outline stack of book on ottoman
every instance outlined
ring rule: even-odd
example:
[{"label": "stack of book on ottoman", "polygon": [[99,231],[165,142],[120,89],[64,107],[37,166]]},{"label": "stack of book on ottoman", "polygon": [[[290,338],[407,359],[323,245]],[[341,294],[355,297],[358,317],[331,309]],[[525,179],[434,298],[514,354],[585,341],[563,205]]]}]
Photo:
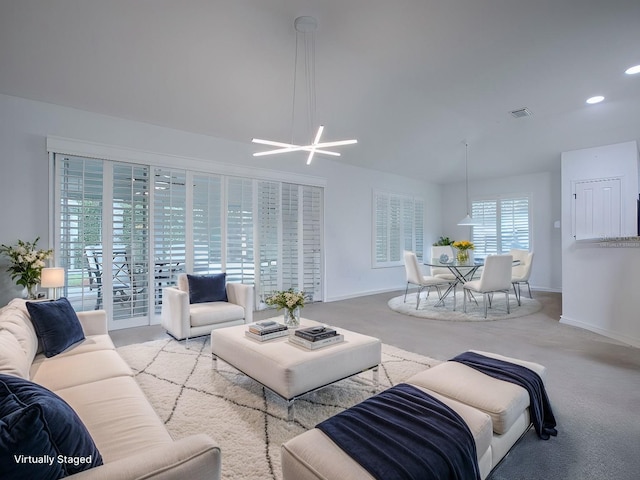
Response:
[{"label": "stack of book on ottoman", "polygon": [[260,341],[264,341],[285,336],[288,335],[288,329],[286,325],[278,323],[277,322],[268,320],[268,321],[257,322],[249,325],[247,330],[245,331],[245,335],[250,338]]},{"label": "stack of book on ottoman", "polygon": [[336,333],[336,330],[330,327],[319,326],[315,327],[303,328],[295,330],[294,335],[289,335],[289,342],[290,342],[308,349],[315,349],[339,343],[344,340],[344,335]]}]

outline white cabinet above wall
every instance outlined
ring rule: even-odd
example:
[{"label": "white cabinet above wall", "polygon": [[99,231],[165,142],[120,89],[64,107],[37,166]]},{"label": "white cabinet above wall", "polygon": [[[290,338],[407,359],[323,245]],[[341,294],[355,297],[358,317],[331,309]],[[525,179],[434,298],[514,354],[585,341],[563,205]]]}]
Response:
[{"label": "white cabinet above wall", "polygon": [[573,235],[576,240],[612,238],[623,236],[623,219],[622,214],[623,208],[621,188],[621,178],[610,178],[608,179],[596,179],[572,181],[573,199]]}]

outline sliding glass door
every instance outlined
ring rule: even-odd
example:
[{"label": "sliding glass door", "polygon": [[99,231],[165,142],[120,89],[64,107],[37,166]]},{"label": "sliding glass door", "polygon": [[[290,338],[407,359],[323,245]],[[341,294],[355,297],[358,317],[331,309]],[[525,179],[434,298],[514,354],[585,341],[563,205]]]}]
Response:
[{"label": "sliding glass door", "polygon": [[76,310],[107,309],[112,329],[157,323],[161,308],[163,287],[176,284],[179,273],[209,274],[227,272],[227,281],[255,284],[257,309],[266,308],[264,300],[272,291],[292,288],[305,291],[310,301],[322,301],[323,257],[323,189],[319,187],[204,173],[56,154],[54,158],[55,172],[55,205],[54,246],[58,266],[64,267],[67,273],[66,295]]}]

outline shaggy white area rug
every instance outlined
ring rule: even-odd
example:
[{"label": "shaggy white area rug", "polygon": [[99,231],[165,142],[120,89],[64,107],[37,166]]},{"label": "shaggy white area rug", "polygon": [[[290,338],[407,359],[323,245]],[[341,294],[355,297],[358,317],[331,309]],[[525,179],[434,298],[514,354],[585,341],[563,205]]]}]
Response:
[{"label": "shaggy white area rug", "polygon": [[521,296],[521,306],[518,306],[515,295],[510,294],[510,314],[507,314],[504,294],[498,293],[494,294],[492,308],[488,308],[487,318],[484,318],[482,295],[474,293],[477,303],[467,300],[467,313],[463,313],[463,294],[460,290],[456,294],[456,310],[453,312],[453,299],[451,293],[445,300],[444,306],[434,306],[438,301],[437,292],[433,289],[427,299],[424,291],[421,295],[420,306],[416,310],[416,290],[409,292],[404,303],[404,295],[392,298],[388,303],[389,308],[399,313],[422,318],[450,321],[488,321],[520,317],[532,314],[540,310],[543,306],[539,301],[530,298],[525,294]]},{"label": "shaggy white area rug", "polygon": [[[184,342],[167,339],[121,347],[117,350],[135,372],[137,381],[175,440],[196,433],[207,433],[220,445],[222,453],[222,478],[227,480],[258,479],[281,479],[280,448],[281,444],[316,425],[323,420],[375,394],[371,370],[311,393],[295,402],[295,422],[287,422],[286,402],[222,361],[218,360],[218,371],[213,370],[209,336],[189,340],[187,349]],[[406,380],[411,376],[441,362],[436,360],[383,344],[382,363],[379,374],[379,391]]]}]

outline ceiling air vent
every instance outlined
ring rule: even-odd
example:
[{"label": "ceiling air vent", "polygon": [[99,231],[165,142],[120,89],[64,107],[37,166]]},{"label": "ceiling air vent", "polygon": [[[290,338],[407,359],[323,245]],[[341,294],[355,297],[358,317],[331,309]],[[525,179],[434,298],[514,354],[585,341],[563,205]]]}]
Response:
[{"label": "ceiling air vent", "polygon": [[533,114],[526,108],[522,108],[510,112],[511,115],[515,118],[519,118],[531,116]]}]

